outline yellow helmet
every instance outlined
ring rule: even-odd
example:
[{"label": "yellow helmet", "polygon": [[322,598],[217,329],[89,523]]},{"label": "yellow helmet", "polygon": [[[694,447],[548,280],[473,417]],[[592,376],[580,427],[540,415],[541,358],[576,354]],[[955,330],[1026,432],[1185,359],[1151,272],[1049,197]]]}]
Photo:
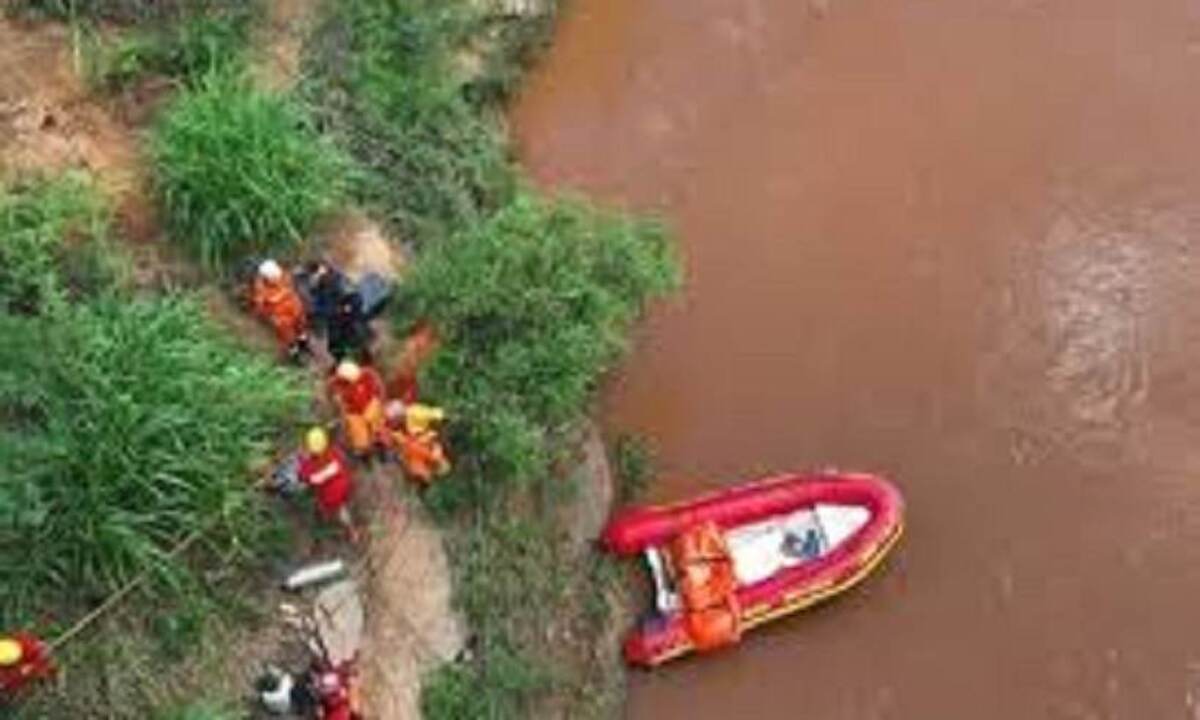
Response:
[{"label": "yellow helmet", "polygon": [[23,653],[22,647],[18,641],[8,638],[0,638],[0,667],[6,667],[15,665],[22,659]]},{"label": "yellow helmet", "polygon": [[338,377],[347,382],[356,382],[361,375],[361,367],[356,363],[349,360],[344,360],[338,364],[336,371]]},{"label": "yellow helmet", "polygon": [[314,455],[318,455],[324,452],[329,446],[329,440],[327,432],[323,428],[317,427],[313,427],[307,433],[305,439],[305,446],[308,452]]}]

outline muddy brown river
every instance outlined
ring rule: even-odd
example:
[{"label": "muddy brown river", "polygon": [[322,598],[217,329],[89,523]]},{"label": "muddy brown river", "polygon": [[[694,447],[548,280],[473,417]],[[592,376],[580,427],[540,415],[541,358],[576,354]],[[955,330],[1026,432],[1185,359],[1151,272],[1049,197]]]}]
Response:
[{"label": "muddy brown river", "polygon": [[1200,719],[1200,168],[1200,1],[1190,0],[573,0],[552,50],[513,114],[523,156],[537,181],[665,215],[674,226],[687,262],[688,288],[656,309],[638,333],[636,351],[608,388],[605,413],[610,430],[642,433],[658,447],[662,473],[650,499],[676,499],[764,472],[827,466],[883,472],[896,480],[909,500],[908,533],[884,570],[830,604],[749,634],[738,649],[631,675],[630,719],[657,719]]}]

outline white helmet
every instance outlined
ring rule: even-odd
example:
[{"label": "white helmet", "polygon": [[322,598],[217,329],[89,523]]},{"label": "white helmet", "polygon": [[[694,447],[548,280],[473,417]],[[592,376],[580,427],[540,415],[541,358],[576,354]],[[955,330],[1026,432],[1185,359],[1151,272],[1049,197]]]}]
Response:
[{"label": "white helmet", "polygon": [[336,376],[347,382],[357,382],[361,376],[361,367],[356,363],[350,360],[343,360],[338,365],[336,369]]},{"label": "white helmet", "polygon": [[283,275],[282,267],[273,259],[268,259],[261,262],[258,267],[258,274],[265,279],[272,281],[277,281],[281,279]]}]

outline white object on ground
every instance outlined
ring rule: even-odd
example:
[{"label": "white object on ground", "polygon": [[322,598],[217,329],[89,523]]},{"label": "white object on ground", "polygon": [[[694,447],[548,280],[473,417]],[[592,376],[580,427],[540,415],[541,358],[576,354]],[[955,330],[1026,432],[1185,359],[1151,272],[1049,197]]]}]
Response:
[{"label": "white object on ground", "polygon": [[266,710],[273,715],[284,715],[292,712],[291,694],[294,687],[294,681],[291,675],[272,667],[268,671],[275,684],[271,690],[265,690],[260,693],[260,700]]},{"label": "white object on ground", "polygon": [[295,591],[309,585],[340,577],[345,571],[345,563],[340,560],[333,560],[303,567],[289,575],[283,583],[286,590]]}]

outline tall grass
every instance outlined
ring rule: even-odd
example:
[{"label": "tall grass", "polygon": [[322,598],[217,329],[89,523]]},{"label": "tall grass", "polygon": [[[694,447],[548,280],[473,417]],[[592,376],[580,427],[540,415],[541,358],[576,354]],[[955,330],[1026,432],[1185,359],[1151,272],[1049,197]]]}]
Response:
[{"label": "tall grass", "polygon": [[342,163],[336,151],[315,132],[303,110],[287,97],[255,89],[241,76],[219,73],[207,76],[195,89],[182,94],[168,110],[153,133],[152,148],[158,190],[172,237],[189,249],[209,268],[219,269],[252,253],[283,249],[299,244],[317,219],[335,206],[343,193]]},{"label": "tall grass", "polygon": [[0,310],[12,313],[36,314],[64,304],[72,297],[115,282],[123,272],[122,264],[107,250],[107,213],[97,192],[82,175],[67,175],[55,181],[36,180],[19,187],[0,188]]},{"label": "tall grass", "polygon": [[113,40],[104,40],[92,33],[88,45],[88,77],[93,85],[110,92],[118,91],[150,75],[157,75],[177,79],[188,85],[193,85],[209,74],[220,71],[231,72],[243,65],[252,22],[259,8],[257,0],[229,7],[212,8],[207,11],[192,11],[170,22],[149,23],[128,31]]},{"label": "tall grass", "polygon": [[451,508],[487,502],[491,492],[508,484],[545,477],[554,445],[586,407],[599,378],[624,349],[630,325],[650,298],[672,289],[678,281],[672,251],[658,224],[598,211],[579,201],[547,201],[524,193],[488,221],[424,252],[405,285],[405,311],[413,317],[430,317],[443,335],[444,344],[425,377],[431,395],[456,411],[454,446],[467,453],[469,462],[459,463],[460,475],[432,489],[434,503]]},{"label": "tall grass", "polygon": [[315,40],[305,71],[304,91],[323,125],[361,167],[354,186],[358,199],[375,210],[405,239],[424,245],[447,237],[465,225],[479,221],[513,196],[516,175],[509,163],[503,135],[467,101],[462,78],[455,68],[455,57],[468,38],[479,11],[475,4],[458,0],[363,0],[351,3],[330,3],[330,12]]},{"label": "tall grass", "polygon": [[167,580],[187,570],[166,557],[167,550],[193,531],[211,527],[213,541],[229,547],[254,539],[262,525],[255,511],[247,478],[247,461],[266,453],[270,439],[299,411],[300,389],[291,378],[262,361],[248,356],[218,335],[198,303],[181,298],[157,300],[112,298],[65,311],[50,322],[37,318],[0,315],[0,417],[0,452],[6,471],[0,485],[0,605],[4,620],[26,619],[68,596],[83,599],[111,592],[143,570],[154,569]]},{"label": "tall grass", "polygon": [[0,248],[9,253],[27,252],[47,299],[33,312],[0,310],[0,529],[0,626],[20,625],[71,603],[87,604],[148,569],[167,582],[188,577],[187,566],[167,557],[167,551],[189,533],[207,527],[209,541],[228,550],[253,541],[264,527],[255,511],[247,481],[247,463],[263,453],[276,432],[302,409],[301,385],[287,373],[235,347],[210,321],[200,303],[184,297],[148,298],[134,296],[106,280],[85,292],[69,279],[81,227],[101,235],[104,215],[84,185],[70,181],[0,194]]}]

